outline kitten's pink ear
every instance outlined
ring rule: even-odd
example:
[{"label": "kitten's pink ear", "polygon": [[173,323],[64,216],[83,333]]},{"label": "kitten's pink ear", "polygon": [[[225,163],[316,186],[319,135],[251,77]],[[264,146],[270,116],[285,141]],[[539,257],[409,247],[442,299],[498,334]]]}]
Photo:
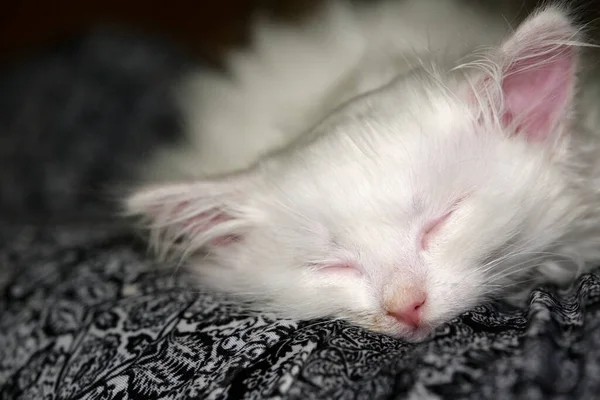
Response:
[{"label": "kitten's pink ear", "polygon": [[549,8],[534,15],[525,21],[500,48],[499,59],[501,69],[499,77],[489,78],[478,86],[485,89],[487,95],[495,90],[486,84],[499,83],[501,95],[492,100],[493,114],[506,130],[518,135],[523,135],[530,141],[545,141],[567,124],[573,101],[578,54],[576,46],[578,31],[564,12],[557,8]]},{"label": "kitten's pink ear", "polygon": [[140,189],[125,200],[125,210],[128,215],[141,218],[151,233],[151,241],[162,257],[177,244],[185,254],[204,248],[214,246],[225,246],[241,238],[250,223],[244,214],[245,200],[251,185],[246,176],[207,181],[158,185]]}]

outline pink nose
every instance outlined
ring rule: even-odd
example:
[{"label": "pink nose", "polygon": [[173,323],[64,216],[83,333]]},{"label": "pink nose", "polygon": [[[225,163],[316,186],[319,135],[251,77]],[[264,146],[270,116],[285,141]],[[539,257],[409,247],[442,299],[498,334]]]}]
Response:
[{"label": "pink nose", "polygon": [[388,311],[388,315],[393,317],[400,322],[414,328],[418,328],[421,322],[422,306],[425,304],[426,300],[425,296],[423,296],[409,303],[409,305],[407,306],[392,310],[393,311]]}]

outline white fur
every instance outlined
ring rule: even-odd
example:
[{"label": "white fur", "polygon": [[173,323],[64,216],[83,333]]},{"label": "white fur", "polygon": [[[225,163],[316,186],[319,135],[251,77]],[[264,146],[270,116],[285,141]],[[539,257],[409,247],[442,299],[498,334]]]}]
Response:
[{"label": "white fur", "polygon": [[162,152],[150,166],[144,166],[144,177],[154,181],[217,174],[247,167],[263,154],[285,145],[307,130],[341,104],[358,95],[382,86],[398,75],[426,62],[439,58],[456,59],[477,47],[490,44],[509,28],[503,19],[493,20],[478,18],[476,13],[453,1],[424,0],[378,1],[376,6],[368,5],[350,7],[343,1],[328,1],[321,11],[300,25],[285,25],[269,20],[258,20],[254,32],[254,46],[249,50],[229,54],[228,75],[213,71],[203,70],[186,78],[182,84],[181,104],[185,112],[184,122],[189,133],[185,144]]},{"label": "white fur", "polygon": [[[148,180],[175,180],[187,175],[198,179],[194,183],[159,184],[141,189],[126,200],[129,213],[145,217],[158,249],[176,249],[175,254],[196,254],[189,264],[205,284],[255,301],[263,307],[294,318],[341,317],[371,329],[413,340],[423,339],[432,328],[489,298],[527,293],[521,289],[543,281],[564,283],[600,260],[598,137],[585,128],[595,127],[595,119],[582,119],[586,126],[574,126],[570,108],[543,144],[512,136],[496,111],[504,103],[499,88],[503,66],[522,56],[521,48],[540,45],[537,32],[551,31],[544,48],[577,44],[578,32],[559,8],[549,8],[527,22],[500,47],[508,27],[504,20],[466,11],[462,3],[451,1],[413,0],[401,2],[387,1],[355,9],[336,2],[303,27],[288,27],[266,22],[258,26],[254,51],[231,56],[232,79],[204,71],[188,80],[183,102],[187,110],[189,144],[162,153],[148,167]],[[394,297],[397,302],[414,285],[427,291],[422,328],[413,331],[385,314],[382,304]],[[454,213],[425,250],[418,246],[423,226],[455,207]],[[328,271],[321,266],[341,262],[353,263],[359,270]],[[242,238],[227,245],[209,245],[224,235]],[[492,85],[479,92],[477,82],[488,75]],[[484,45],[491,46],[488,52],[477,51],[469,58],[462,57]],[[242,172],[222,178],[203,178],[238,170]],[[212,217],[226,215],[225,222],[208,223]],[[466,95],[475,89],[472,103]]]}]

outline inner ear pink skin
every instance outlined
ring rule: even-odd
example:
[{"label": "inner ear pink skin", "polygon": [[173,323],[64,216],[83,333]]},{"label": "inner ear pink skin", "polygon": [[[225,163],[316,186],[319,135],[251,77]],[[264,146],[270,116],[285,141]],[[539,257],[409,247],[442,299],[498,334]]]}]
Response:
[{"label": "inner ear pink skin", "polygon": [[[181,222],[180,229],[187,231],[187,235],[192,236],[207,230],[219,224],[233,219],[224,212],[214,211],[196,214]],[[217,237],[209,241],[209,246],[219,247],[223,247],[239,241],[242,239],[239,235],[231,234]],[[185,212],[190,205],[190,201],[181,201],[174,209],[171,213],[172,217],[176,218],[180,213]]]},{"label": "inner ear pink skin", "polygon": [[209,242],[210,245],[216,247],[224,247],[230,245],[230,244],[239,242],[242,240],[242,236],[236,235],[228,235],[224,236],[218,237],[210,241]]},{"label": "inner ear pink skin", "polygon": [[529,139],[536,141],[544,140],[555,122],[564,116],[565,110],[574,80],[573,75],[575,54],[571,49],[560,48],[551,52],[556,54],[530,58],[511,67],[516,73],[508,73],[502,84],[505,100],[505,108],[501,121],[506,125],[512,124],[514,119],[520,117],[518,124],[514,129],[516,134],[524,134]]}]

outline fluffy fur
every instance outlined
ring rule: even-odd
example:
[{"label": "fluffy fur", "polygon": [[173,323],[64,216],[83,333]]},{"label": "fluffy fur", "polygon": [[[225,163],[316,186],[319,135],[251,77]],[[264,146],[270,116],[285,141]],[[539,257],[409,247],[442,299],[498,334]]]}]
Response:
[{"label": "fluffy fur", "polygon": [[[582,37],[565,9],[548,6],[529,17],[512,33],[503,18],[493,18],[476,10],[466,11],[463,3],[415,0],[351,7],[335,1],[303,27],[287,27],[264,21],[257,27],[254,51],[232,55],[230,77],[204,72],[187,80],[182,100],[188,111],[189,145],[163,152],[147,168],[149,180],[175,180],[187,175],[192,181],[158,183],[140,188],[125,201],[128,213],[143,218],[160,253],[184,257],[201,282],[258,303],[261,307],[293,318],[338,317],[377,331],[411,340],[423,340],[433,328],[482,302],[495,297],[517,299],[538,282],[565,283],[600,260],[598,137],[588,130],[596,121],[575,116],[588,111],[574,100]],[[420,322],[413,327],[398,317],[408,309]]]}]

